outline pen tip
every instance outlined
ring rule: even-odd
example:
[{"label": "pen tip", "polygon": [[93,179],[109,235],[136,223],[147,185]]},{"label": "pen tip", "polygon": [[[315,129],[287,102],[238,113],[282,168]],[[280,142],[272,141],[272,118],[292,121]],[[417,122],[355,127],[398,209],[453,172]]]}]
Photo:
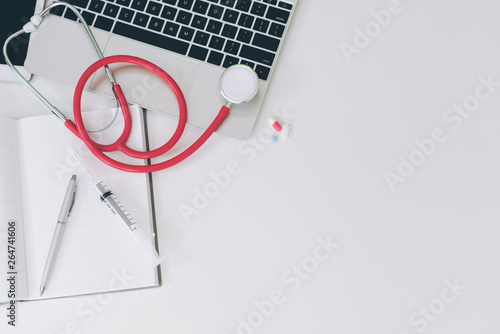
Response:
[{"label": "pen tip", "polygon": [[74,180],[76,180],[77,175],[75,174],[73,174],[71,179]]},{"label": "pen tip", "polygon": [[40,290],[40,298],[42,296],[45,289],[45,287],[41,287]]}]

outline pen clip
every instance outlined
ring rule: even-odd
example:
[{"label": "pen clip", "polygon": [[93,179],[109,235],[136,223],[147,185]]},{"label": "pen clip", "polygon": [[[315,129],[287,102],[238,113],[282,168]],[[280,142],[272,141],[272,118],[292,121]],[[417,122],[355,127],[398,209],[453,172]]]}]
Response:
[{"label": "pen clip", "polygon": [[77,185],[75,185],[71,201],[70,207],[68,213],[68,217],[69,217],[72,210],[73,206],[75,202],[76,192]]}]

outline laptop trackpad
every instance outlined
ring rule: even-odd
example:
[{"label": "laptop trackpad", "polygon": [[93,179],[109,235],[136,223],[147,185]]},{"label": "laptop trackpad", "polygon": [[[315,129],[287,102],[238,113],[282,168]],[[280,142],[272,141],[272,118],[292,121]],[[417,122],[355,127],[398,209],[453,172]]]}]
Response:
[{"label": "laptop trackpad", "polygon": [[[165,112],[174,116],[178,116],[178,103],[171,89],[158,77],[153,73],[136,65],[129,64],[118,63],[110,66],[128,101],[138,104],[149,109],[161,111]],[[199,63],[184,57],[168,52],[164,50],[118,36],[111,36],[104,52],[105,56],[118,55],[130,55],[147,60],[158,66],[168,73],[177,83],[187,100],[188,96],[198,69]],[[99,70],[96,76],[92,79],[90,89],[107,94],[112,95],[110,85],[104,70]]]}]

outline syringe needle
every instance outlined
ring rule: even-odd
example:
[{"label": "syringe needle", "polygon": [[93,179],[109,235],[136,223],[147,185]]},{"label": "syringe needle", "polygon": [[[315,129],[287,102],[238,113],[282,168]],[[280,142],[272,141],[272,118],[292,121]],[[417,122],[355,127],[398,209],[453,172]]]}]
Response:
[{"label": "syringe needle", "polygon": [[98,181],[94,174],[92,174],[90,170],[87,167],[76,153],[77,152],[72,152],[77,161],[81,166],[90,179],[92,183],[93,184],[95,185]]},{"label": "syringe needle", "polygon": [[160,257],[156,250],[151,243],[151,239],[154,238],[154,234],[148,236],[131,216],[113,193],[103,181],[99,181],[89,170],[75,152],[72,152],[89,177],[96,190],[100,197],[100,200],[105,203],[112,213],[131,231],[134,238],[137,242],[141,244],[152,258],[153,265],[156,266],[160,264],[165,258]]}]

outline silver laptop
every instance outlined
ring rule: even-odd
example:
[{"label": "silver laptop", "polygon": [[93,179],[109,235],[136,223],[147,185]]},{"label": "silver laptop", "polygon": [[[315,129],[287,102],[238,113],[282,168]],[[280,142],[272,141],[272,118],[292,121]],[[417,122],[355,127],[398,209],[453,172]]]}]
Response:
[{"label": "silver laptop", "polygon": [[[259,76],[259,93],[252,101],[241,105],[234,105],[230,114],[218,131],[222,134],[241,139],[248,138],[251,134],[297,4],[297,0],[90,0],[67,0],[79,9],[96,36],[105,56],[123,54],[144,58],[159,66],[175,79],[185,96],[188,109],[188,123],[204,128],[208,127],[225,101],[219,91],[220,74],[231,65],[239,63],[251,66]],[[75,86],[83,71],[98,58],[80,23],[75,22],[76,16],[63,6],[56,6],[44,20],[38,30],[32,34],[25,66],[31,73],[62,83]],[[136,103],[148,109],[163,112],[174,116],[178,115],[177,102],[168,87],[152,74],[137,67],[118,63],[112,67],[118,82],[124,90],[130,102]],[[103,71],[89,80],[88,89],[111,96],[110,86]]]}]

